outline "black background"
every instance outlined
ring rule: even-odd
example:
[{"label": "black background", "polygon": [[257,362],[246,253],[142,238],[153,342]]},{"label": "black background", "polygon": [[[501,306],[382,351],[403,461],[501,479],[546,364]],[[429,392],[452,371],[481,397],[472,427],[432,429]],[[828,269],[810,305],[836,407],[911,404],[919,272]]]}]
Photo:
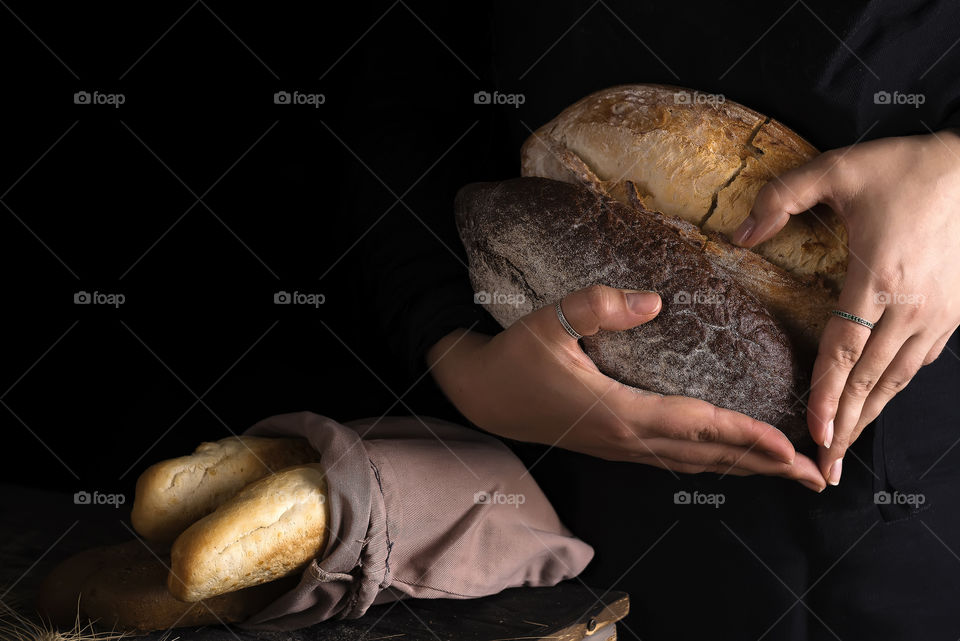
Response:
[{"label": "black background", "polygon": [[[123,493],[131,503],[136,477],[152,462],[189,453],[200,442],[239,433],[262,417],[308,409],[341,421],[387,413],[458,417],[428,377],[418,379],[395,349],[397,340],[378,325],[390,301],[362,276],[366,264],[409,238],[417,216],[438,225],[436,242],[453,247],[452,196],[464,182],[517,176],[520,144],[534,129],[592,90],[627,82],[665,82],[721,93],[786,123],[823,150],[883,136],[929,132],[957,119],[960,84],[955,8],[947,2],[849,3],[649,3],[543,2],[480,4],[381,2],[247,4],[191,1],[170,4],[8,2],[0,8],[3,125],[0,129],[0,256],[4,325],[0,366],[1,482],[76,492]],[[600,569],[585,581],[615,587],[628,567],[636,621],[674,594],[687,600],[692,576],[711,575],[757,613],[761,631],[785,594],[726,527],[688,519],[643,566],[635,556],[672,528],[672,492],[712,482],[702,476],[673,479],[647,466],[601,462],[555,450],[535,471],[565,521],[585,540],[604,542]],[[795,549],[769,536],[772,522],[799,539],[806,491],[778,479],[726,479],[732,506],[722,513],[764,555]],[[894,411],[887,452],[960,452],[914,436],[953,419],[954,360],[941,359],[923,385],[913,384]],[[816,508],[854,496],[872,505],[873,474],[851,465],[843,477],[868,489],[826,495]],[[495,90],[525,94],[523,107],[474,105],[473,92]],[[925,92],[923,108],[874,104],[874,91]],[[276,91],[323,93],[327,102],[319,107],[274,104]],[[73,304],[76,291],[123,293],[121,308]],[[276,291],[324,294],[321,308],[273,304]],[[124,94],[122,107],[73,104],[77,91]],[[824,556],[829,567],[848,547],[837,521],[824,523],[838,554]],[[843,585],[828,597],[842,612],[851,591]],[[754,513],[752,504],[782,507],[784,518]],[[497,13],[499,42],[486,41],[491,14]],[[404,288],[403,278],[383,272],[384,288]],[[669,614],[651,612],[651,625],[671,626]],[[895,482],[913,472],[906,466],[889,470]],[[697,572],[673,571],[680,557]],[[936,437],[953,443],[955,434],[940,428]],[[129,539],[129,531],[118,526],[112,535]],[[948,456],[939,470],[957,469]],[[863,531],[849,526],[851,541]]]},{"label": "black background", "polygon": [[[532,130],[590,91],[622,82],[667,82],[720,92],[788,123],[822,149],[891,134],[926,133],[955,111],[956,60],[945,56],[956,33],[941,8],[899,5],[868,21],[834,3],[758,3],[734,12],[722,5],[702,4],[694,12],[662,3],[611,8],[604,3],[445,4],[393,2],[235,4],[198,1],[168,5],[11,3],[0,12],[5,115],[0,150],[0,253],[6,326],[0,380],[0,417],[7,454],[3,480],[50,488],[130,493],[137,474],[154,461],[190,452],[199,441],[222,438],[274,413],[309,409],[341,421],[388,412],[457,416],[427,376],[418,381],[377,324],[384,304],[373,301],[376,284],[360,277],[365,264],[391,249],[392,234],[419,219],[437,223],[437,242],[458,250],[452,222],[452,197],[462,183],[517,176],[520,145]],[[872,104],[873,91],[919,89],[929,96],[922,109]],[[524,92],[523,107],[474,105],[474,91]],[[318,293],[327,297],[321,308],[274,305],[275,291]],[[122,293],[127,299],[120,309],[73,303],[76,291]],[[319,107],[274,104],[276,91],[322,93],[327,100]],[[122,92],[123,106],[73,104],[77,91]],[[920,56],[905,53],[924,42],[934,43]],[[386,288],[405,285],[385,276]]]},{"label": "black background", "polygon": [[[360,233],[341,211],[344,172],[363,171],[360,163],[330,131],[355,144],[363,132],[350,117],[354,108],[370,97],[351,93],[358,66],[364,64],[364,39],[350,49],[384,9],[349,2],[332,12],[328,4],[294,5],[167,4],[133,9],[123,4],[78,4],[55,10],[22,2],[0,20],[0,35],[9,56],[4,81],[8,115],[3,126],[0,228],[5,323],[0,416],[6,453],[3,480],[32,486],[131,494],[135,478],[151,462],[190,452],[199,442],[235,434],[269,414],[308,409],[342,420],[387,412],[411,381],[383,349],[355,276],[362,253],[350,250]],[[327,301],[321,308],[274,305],[272,296],[279,290],[323,293]],[[274,104],[273,95],[280,90],[324,93],[327,102],[319,108]],[[73,304],[75,291],[123,293],[127,302],[119,308]],[[80,91],[121,92],[127,100],[121,107],[73,104],[73,93]],[[375,28],[383,32],[421,29],[416,38],[432,38],[399,6]],[[404,398],[411,406],[445,407],[429,383]],[[384,189],[370,175],[352,189]],[[446,53],[433,39],[436,56]]]}]

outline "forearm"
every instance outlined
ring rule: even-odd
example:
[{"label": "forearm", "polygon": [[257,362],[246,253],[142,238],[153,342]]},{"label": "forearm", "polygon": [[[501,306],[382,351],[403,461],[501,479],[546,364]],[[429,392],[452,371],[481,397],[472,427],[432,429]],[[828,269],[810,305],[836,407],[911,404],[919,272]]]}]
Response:
[{"label": "forearm", "polygon": [[444,336],[426,351],[426,360],[432,377],[451,403],[466,417],[475,420],[478,415],[475,404],[484,400],[471,393],[473,387],[468,378],[471,373],[477,374],[482,362],[482,348],[490,342],[491,336],[463,328],[458,328]]}]

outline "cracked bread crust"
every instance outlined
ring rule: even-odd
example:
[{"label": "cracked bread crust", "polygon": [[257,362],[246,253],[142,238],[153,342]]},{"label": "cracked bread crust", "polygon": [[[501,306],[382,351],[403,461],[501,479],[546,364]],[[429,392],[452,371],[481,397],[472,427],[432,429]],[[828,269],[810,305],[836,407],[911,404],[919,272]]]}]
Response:
[{"label": "cracked bread crust", "polygon": [[211,512],[238,492],[246,485],[274,471],[299,464],[316,461],[319,455],[304,439],[285,439],[238,436],[200,444],[193,454],[163,461],[149,467],[138,479],[131,519],[135,530],[150,541],[169,543],[194,522]]},{"label": "cracked bread crust", "polygon": [[[842,221],[830,209],[821,208],[791,216],[786,226],[774,237],[757,246],[752,250],[774,264],[801,278],[822,279],[833,293],[839,293],[847,266],[847,230]],[[719,192],[716,210],[703,226],[704,231],[716,231],[728,239],[749,213],[757,194],[764,185],[786,171],[813,158],[817,153],[815,149],[777,121],[768,120],[748,145],[752,153],[744,158],[744,165],[731,184]]]},{"label": "cracked bread crust", "polygon": [[[594,182],[615,197],[625,181],[633,181],[646,207],[690,221],[706,231],[715,231],[728,237],[748,215],[758,191],[769,180],[816,157],[818,150],[780,123],[736,103],[686,89],[664,85],[640,84],[609,88],[584,97],[532,134],[521,149],[521,174],[573,182],[580,172],[569,171],[570,154],[593,174]],[[847,232],[841,220],[829,209],[792,216],[780,234],[754,248],[755,253],[803,280],[818,281],[835,295],[840,291],[847,264]]]},{"label": "cracked bread crust", "polygon": [[322,467],[318,464],[308,464],[285,469],[250,484],[213,512],[192,525],[177,538],[171,549],[171,570],[166,583],[170,591],[180,601],[193,602],[275,580],[300,570],[323,552],[328,536],[327,486]]},{"label": "cracked bread crust", "polygon": [[664,305],[659,315],[649,323],[625,332],[603,332],[583,339],[584,350],[602,372],[630,386],[662,394],[691,396],[743,413],[780,428],[796,443],[807,434],[801,399],[807,386],[786,333],[764,306],[721,267],[707,249],[711,243],[694,225],[620,202],[579,185],[540,178],[520,178],[497,183],[478,183],[465,186],[457,195],[455,207],[459,233],[467,251],[474,290],[494,293],[487,309],[505,328],[527,313],[558,300],[574,290],[595,284],[659,292]]}]

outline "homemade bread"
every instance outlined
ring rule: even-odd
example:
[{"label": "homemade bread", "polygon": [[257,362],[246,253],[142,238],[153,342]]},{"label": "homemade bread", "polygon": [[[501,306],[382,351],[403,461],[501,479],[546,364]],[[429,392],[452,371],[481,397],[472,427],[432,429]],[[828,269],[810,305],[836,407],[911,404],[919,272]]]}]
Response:
[{"label": "homemade bread", "polygon": [[776,236],[749,251],[732,245],[728,238],[749,214],[758,192],[766,183],[816,157],[816,149],[782,124],[720,96],[664,85],[637,84],[603,89],[573,104],[528,137],[521,150],[521,174],[529,179],[466,186],[456,197],[457,224],[468,255],[474,290],[492,292],[487,308],[505,328],[525,314],[590,284],[657,291],[664,308],[655,320],[629,332],[601,332],[582,341],[585,350],[603,372],[627,384],[659,393],[693,396],[777,425],[796,442],[808,440],[803,414],[808,375],[822,333],[842,287],[848,258],[846,227],[834,213],[825,207],[793,216]]},{"label": "homemade bread", "polygon": [[138,480],[131,518],[135,530],[150,541],[171,542],[190,525],[216,508],[248,484],[272,472],[295,465],[316,461],[319,454],[303,439],[266,438],[239,436],[201,444],[193,454],[160,462],[145,470]]},{"label": "homemade bread", "polygon": [[288,468],[252,483],[208,515],[187,528],[176,540],[171,549],[171,570],[168,580],[169,591],[179,600],[192,602],[275,580],[299,570],[323,552],[328,535],[328,515],[326,501],[326,481],[322,468],[317,464]]},{"label": "homemade bread", "polygon": [[[589,172],[593,183],[623,201],[624,182],[633,182],[645,207],[681,218],[708,232],[715,231],[728,237],[749,214],[757,193],[765,183],[813,158],[818,150],[782,124],[723,97],[666,85],[636,84],[603,89],[576,102],[531,135],[521,149],[521,175],[583,182],[583,171]],[[847,264],[846,229],[841,220],[828,209],[794,215],[779,234],[755,248],[756,253],[808,284],[824,287],[833,295],[838,294]]]},{"label": "homemade bread", "polygon": [[[460,189],[455,202],[456,222],[468,256],[474,290],[514,296],[493,296],[487,309],[505,328],[533,310],[560,300],[571,291],[597,283],[614,287],[658,291],[664,306],[655,320],[626,332],[601,332],[583,339],[583,348],[603,373],[632,386],[660,393],[697,397],[777,426],[797,443],[806,435],[802,400],[807,382],[787,335],[768,309],[730,274],[744,268],[763,276],[765,265],[737,267],[739,261],[755,256],[718,238],[708,239],[693,224],[641,208],[640,204],[626,205],[585,186],[541,178],[520,178],[497,183],[476,183]],[[770,265],[777,279],[788,276]]]}]

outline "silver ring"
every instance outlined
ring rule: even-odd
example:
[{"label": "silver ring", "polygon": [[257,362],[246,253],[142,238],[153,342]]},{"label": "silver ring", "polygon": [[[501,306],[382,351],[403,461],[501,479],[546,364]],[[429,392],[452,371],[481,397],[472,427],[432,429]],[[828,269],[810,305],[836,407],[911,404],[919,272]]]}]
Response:
[{"label": "silver ring", "polygon": [[831,313],[836,316],[859,324],[871,330],[875,327],[875,324],[860,317],[840,310],[833,310]]},{"label": "silver ring", "polygon": [[559,321],[568,334],[576,340],[580,340],[583,336],[574,329],[573,328],[566,319],[561,308],[561,301],[558,301],[555,306],[556,311]]}]

